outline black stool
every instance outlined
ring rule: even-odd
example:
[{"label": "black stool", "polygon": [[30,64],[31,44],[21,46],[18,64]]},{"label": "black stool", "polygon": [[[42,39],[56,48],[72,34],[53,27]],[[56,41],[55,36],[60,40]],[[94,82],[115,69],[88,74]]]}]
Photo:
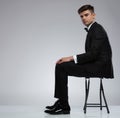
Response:
[{"label": "black stool", "polygon": [[[107,103],[105,96],[104,91],[102,80],[104,78],[100,78],[100,92],[99,90],[100,94],[99,92],[100,103],[87,103],[89,92],[90,82],[90,78],[85,78],[85,101],[83,111],[84,109],[84,113],[86,113],[87,106],[88,107],[100,107],[100,109],[101,111],[103,107],[106,107],[107,111],[107,113],[110,113]],[[105,105],[102,105],[102,98],[103,98]]]}]

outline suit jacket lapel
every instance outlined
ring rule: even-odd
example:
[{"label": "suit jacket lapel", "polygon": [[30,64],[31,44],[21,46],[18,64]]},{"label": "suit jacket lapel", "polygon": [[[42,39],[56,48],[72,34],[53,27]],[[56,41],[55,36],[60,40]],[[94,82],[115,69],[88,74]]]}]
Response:
[{"label": "suit jacket lapel", "polygon": [[97,23],[95,23],[97,22],[93,23],[88,32],[86,37],[85,48],[86,53],[89,49],[91,42],[90,36],[92,32],[92,30]]}]

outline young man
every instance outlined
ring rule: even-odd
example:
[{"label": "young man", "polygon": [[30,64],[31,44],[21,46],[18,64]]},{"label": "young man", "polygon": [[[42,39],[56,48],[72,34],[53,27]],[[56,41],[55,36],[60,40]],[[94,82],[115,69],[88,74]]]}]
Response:
[{"label": "young man", "polygon": [[112,54],[111,47],[109,42],[108,37],[104,29],[101,25],[96,22],[95,23],[95,18],[94,7],[90,5],[85,5],[78,9],[78,13],[80,16],[83,23],[86,27],[87,34],[85,46],[85,53],[76,55],[74,56],[64,57],[60,59],[56,62],[55,75],[55,98],[59,98],[58,99],[53,106],[47,106],[45,112],[49,114],[70,114],[70,107],[68,101],[68,89],[67,85],[68,81],[68,76],[87,77],[98,77],[113,78],[112,56]]}]

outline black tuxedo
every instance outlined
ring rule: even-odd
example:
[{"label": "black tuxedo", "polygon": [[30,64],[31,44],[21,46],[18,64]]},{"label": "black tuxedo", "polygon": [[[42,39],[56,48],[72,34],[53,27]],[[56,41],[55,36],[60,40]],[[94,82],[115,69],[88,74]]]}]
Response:
[{"label": "black tuxedo", "polygon": [[68,76],[86,77],[100,77],[111,78],[115,77],[113,75],[112,58],[112,53],[110,44],[108,38],[107,34],[104,29],[101,25],[95,22],[96,23],[93,23],[89,30],[86,38],[85,49],[85,53],[77,55],[77,64],[74,63],[74,61],[66,62],[61,64],[57,64],[55,70],[55,97],[57,98],[64,99],[68,99],[68,90],[67,86]]}]

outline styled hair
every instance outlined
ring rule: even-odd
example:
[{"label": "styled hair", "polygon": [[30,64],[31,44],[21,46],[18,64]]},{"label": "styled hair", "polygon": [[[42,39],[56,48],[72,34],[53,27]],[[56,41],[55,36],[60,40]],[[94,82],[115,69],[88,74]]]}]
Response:
[{"label": "styled hair", "polygon": [[89,10],[94,13],[94,7],[90,5],[84,5],[78,9],[78,14],[79,14],[84,11]]}]

